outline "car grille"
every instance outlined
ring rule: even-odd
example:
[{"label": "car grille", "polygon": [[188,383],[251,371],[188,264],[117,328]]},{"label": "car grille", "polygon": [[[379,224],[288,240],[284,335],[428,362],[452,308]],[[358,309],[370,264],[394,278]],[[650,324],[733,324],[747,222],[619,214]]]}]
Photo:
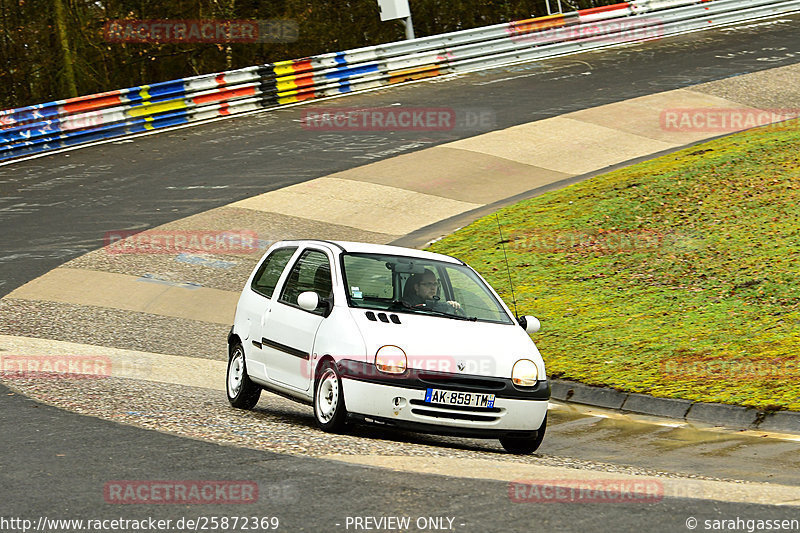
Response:
[{"label": "car grille", "polygon": [[422,382],[439,387],[456,387],[484,391],[492,390],[497,392],[506,388],[505,382],[471,377],[459,377],[458,375],[436,374],[428,374],[420,373],[419,378]]},{"label": "car grille", "polygon": [[435,410],[414,408],[410,411],[416,415],[436,418],[441,419],[447,419],[463,421],[482,422],[494,422],[500,419],[496,416],[487,416],[472,414],[449,412],[443,412]]},{"label": "car grille", "polygon": [[413,399],[409,401],[412,406],[411,413],[417,416],[444,419],[482,423],[491,423],[499,421],[505,412],[505,409],[499,408],[481,408],[465,406],[454,406],[442,404],[430,404],[418,399]]}]

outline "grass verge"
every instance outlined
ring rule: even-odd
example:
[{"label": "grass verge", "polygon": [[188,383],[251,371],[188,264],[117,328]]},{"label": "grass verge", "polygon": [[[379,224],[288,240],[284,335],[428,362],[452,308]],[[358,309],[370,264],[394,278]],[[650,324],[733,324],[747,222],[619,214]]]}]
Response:
[{"label": "grass verge", "polygon": [[[769,410],[800,410],[800,127],[795,122],[743,132],[604,175],[514,205],[498,211],[520,314],[535,314],[542,322],[542,331],[533,336],[547,364],[550,376],[664,397],[744,405]],[[509,303],[511,298],[495,214],[479,220],[430,246],[430,250],[457,256],[475,267]]]}]

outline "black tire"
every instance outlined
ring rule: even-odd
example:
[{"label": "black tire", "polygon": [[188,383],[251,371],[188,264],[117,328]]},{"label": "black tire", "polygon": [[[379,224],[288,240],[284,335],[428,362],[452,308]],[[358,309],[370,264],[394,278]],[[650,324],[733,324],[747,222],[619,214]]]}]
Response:
[{"label": "black tire", "polygon": [[347,415],[341,379],[336,365],[330,361],[326,361],[318,367],[314,384],[314,395],[313,406],[316,423],[323,431],[334,433],[341,432],[346,427]]},{"label": "black tire", "polygon": [[244,350],[241,344],[237,342],[231,346],[228,365],[226,375],[226,388],[228,400],[233,407],[248,410],[253,408],[257,403],[260,397],[261,389],[258,385],[251,381],[247,373],[246,363],[244,354]]},{"label": "black tire", "polygon": [[501,437],[499,440],[504,449],[510,453],[524,455],[530,454],[536,451],[540,446],[543,440],[546,430],[547,416],[546,414],[540,427],[536,432],[535,436],[526,438],[514,437]]}]

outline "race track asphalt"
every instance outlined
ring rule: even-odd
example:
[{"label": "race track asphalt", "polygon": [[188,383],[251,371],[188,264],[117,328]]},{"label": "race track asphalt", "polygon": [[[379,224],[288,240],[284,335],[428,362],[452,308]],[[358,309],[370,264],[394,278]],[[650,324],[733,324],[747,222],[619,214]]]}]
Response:
[{"label": "race track asphalt", "polygon": [[[0,430],[4,436],[4,452],[0,457],[0,479],[2,483],[2,517],[26,519],[37,525],[39,519],[114,519],[141,520],[151,517],[159,520],[208,517],[278,517],[281,532],[318,532],[357,531],[347,523],[347,517],[409,517],[412,524],[425,517],[453,517],[453,532],[594,531],[686,531],[686,522],[691,516],[700,521],[725,519],[766,520],[798,520],[797,506],[781,507],[677,498],[659,498],[656,490],[652,502],[587,503],[515,502],[509,496],[508,482],[397,472],[318,459],[308,459],[196,441],[77,415],[33,402],[0,386],[3,406],[0,417]],[[194,505],[140,504],[121,505],[105,503],[103,490],[106,483],[124,480],[230,480],[259,483],[259,500],[252,504],[212,504]],[[49,531],[78,531],[77,527]]]},{"label": "race track asphalt", "polygon": [[[596,106],[765,69],[794,64],[800,61],[800,45],[796,38],[800,15],[791,15],[775,21],[673,37],[667,39],[469,74],[454,79],[436,80],[337,99],[97,146],[0,167],[0,296],[75,257],[102,246],[105,232],[126,229],[146,229],[257,194],[418,149]],[[302,128],[299,121],[307,109],[322,107],[379,107],[398,103],[412,107],[454,108],[462,122],[480,116],[478,125],[463,124],[448,132],[322,132]]]},{"label": "race track asphalt", "polygon": [[[481,127],[436,133],[321,133],[299,127],[300,107],[84,149],[0,167],[0,227],[4,236],[0,249],[0,294],[4,294],[70,259],[102,246],[105,231],[151,227],[256,194],[416,149],[590,107],[800,61],[800,46],[796,38],[800,17],[794,15],[777,23],[703,33],[467,75],[455,79],[409,85],[320,104],[326,106],[380,106],[399,102],[411,106],[449,107],[492,118]],[[798,518],[797,508],[725,503],[716,501],[667,498],[653,504],[544,504],[512,503],[504,482],[397,472],[218,445],[139,429],[66,412],[31,401],[0,386],[0,428],[4,444],[0,464],[2,518],[123,518],[242,515],[280,517],[283,531],[345,531],[346,516],[452,516],[458,531],[605,530],[686,531],[686,518]],[[102,488],[107,481],[129,479],[239,479],[259,482],[262,498],[252,506],[121,506],[104,503]]]}]

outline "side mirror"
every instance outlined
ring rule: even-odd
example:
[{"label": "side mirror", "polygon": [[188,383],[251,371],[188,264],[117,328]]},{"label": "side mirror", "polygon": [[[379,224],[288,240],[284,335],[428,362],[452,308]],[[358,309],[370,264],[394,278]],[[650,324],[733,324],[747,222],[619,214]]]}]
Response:
[{"label": "side mirror", "polygon": [[523,316],[517,318],[519,324],[526,332],[530,334],[538,332],[540,329],[540,323],[538,319],[532,316]]},{"label": "side mirror", "polygon": [[297,301],[298,305],[303,309],[307,311],[312,311],[316,310],[320,302],[319,297],[316,292],[311,291],[307,291],[302,293],[298,296]]},{"label": "side mirror", "polygon": [[304,310],[312,312],[317,310],[321,307],[324,307],[323,316],[325,317],[329,316],[332,311],[332,299],[320,299],[318,293],[311,291],[307,291],[300,294],[297,299],[298,305]]}]

